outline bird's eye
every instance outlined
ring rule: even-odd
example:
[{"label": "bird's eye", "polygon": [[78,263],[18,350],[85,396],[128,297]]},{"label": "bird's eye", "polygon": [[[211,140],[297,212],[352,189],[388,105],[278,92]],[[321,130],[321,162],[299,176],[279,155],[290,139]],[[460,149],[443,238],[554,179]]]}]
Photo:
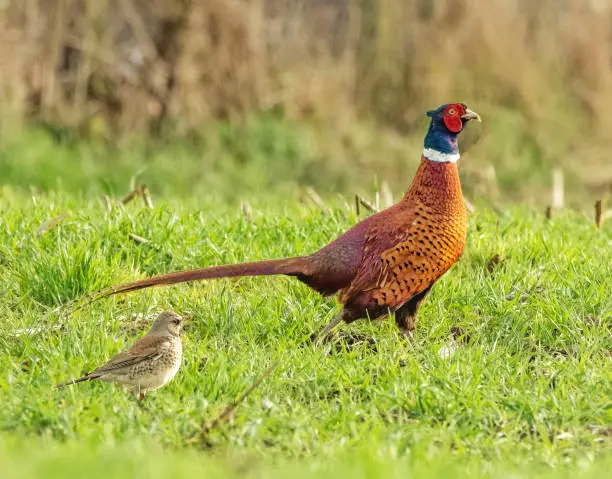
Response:
[{"label": "bird's eye", "polygon": [[452,108],[448,110],[448,114],[451,115],[452,115],[456,114],[456,110],[453,108]]}]

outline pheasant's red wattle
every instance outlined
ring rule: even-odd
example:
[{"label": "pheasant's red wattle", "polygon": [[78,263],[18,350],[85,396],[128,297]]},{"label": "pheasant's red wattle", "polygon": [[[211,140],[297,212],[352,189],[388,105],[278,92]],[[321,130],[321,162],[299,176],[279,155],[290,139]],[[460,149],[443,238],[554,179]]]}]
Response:
[{"label": "pheasant's red wattle", "polygon": [[454,133],[458,133],[462,131],[463,125],[460,117],[456,115],[452,116],[445,116],[444,119],[444,123],[448,130]]}]

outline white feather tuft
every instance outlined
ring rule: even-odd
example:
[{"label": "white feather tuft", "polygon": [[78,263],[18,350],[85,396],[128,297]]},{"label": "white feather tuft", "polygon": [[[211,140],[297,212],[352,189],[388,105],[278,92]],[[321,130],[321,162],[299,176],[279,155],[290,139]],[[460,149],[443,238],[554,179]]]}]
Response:
[{"label": "white feather tuft", "polygon": [[423,156],[428,159],[432,161],[444,163],[454,163],[458,161],[460,157],[460,153],[445,153],[435,150],[431,148],[424,148],[423,152]]}]

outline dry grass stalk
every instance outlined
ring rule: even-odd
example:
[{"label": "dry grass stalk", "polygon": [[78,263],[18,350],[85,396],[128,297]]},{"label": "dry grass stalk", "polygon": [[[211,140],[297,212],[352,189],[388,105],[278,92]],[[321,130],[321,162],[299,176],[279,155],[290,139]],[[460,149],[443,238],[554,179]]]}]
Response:
[{"label": "dry grass stalk", "polygon": [[44,223],[38,228],[36,229],[35,233],[37,236],[41,236],[57,226],[58,224],[67,219],[71,215],[67,214],[61,214],[52,218],[48,221]]},{"label": "dry grass stalk", "polygon": [[146,206],[151,209],[155,208],[154,207],[150,193],[148,188],[146,184],[141,184],[139,188],[140,193]]},{"label": "dry grass stalk", "polygon": [[281,361],[277,360],[264,371],[254,382],[251,386],[234,401],[229,405],[212,421],[209,424],[203,423],[199,437],[197,436],[187,441],[188,444],[199,443],[205,447],[211,447],[212,445],[209,439],[209,433],[216,428],[222,423],[228,420],[231,415],[240,404],[262,383],[264,379],[268,376],[277,368]]},{"label": "dry grass stalk", "polygon": [[554,168],[552,175],[553,180],[552,199],[552,208],[558,211],[562,210],[564,206],[564,178],[563,171],[559,168]]},{"label": "dry grass stalk", "polygon": [[125,205],[126,204],[131,201],[138,195],[138,189],[134,189],[129,192],[123,197],[119,200],[120,203]]},{"label": "dry grass stalk", "polygon": [[105,206],[108,212],[111,212],[113,208],[113,204],[112,201],[108,195],[104,195],[104,198]]},{"label": "dry grass stalk", "polygon": [[465,206],[469,213],[473,213],[475,210],[475,208],[473,204],[464,196],[464,202]]},{"label": "dry grass stalk", "polygon": [[137,235],[133,233],[129,233],[129,237],[134,241],[139,244],[147,244],[151,242],[151,241],[141,236]]},{"label": "dry grass stalk", "polygon": [[596,201],[595,206],[595,223],[598,228],[602,228],[604,223],[604,219],[605,219],[603,212],[603,199],[602,201],[601,199]]},{"label": "dry grass stalk", "polygon": [[243,201],[240,206],[241,212],[244,217],[249,220],[251,220],[253,216],[253,213],[252,208],[249,202],[247,201]]},{"label": "dry grass stalk", "polygon": [[550,220],[552,218],[553,214],[553,210],[552,206],[548,205],[545,210],[545,216],[547,220]]},{"label": "dry grass stalk", "polygon": [[325,203],[318,193],[311,187],[305,187],[304,192],[305,198],[313,203],[320,209],[325,212],[329,212],[329,208],[325,204]]},{"label": "dry grass stalk", "polygon": [[372,213],[374,213],[378,212],[378,208],[370,202],[358,194],[355,195],[356,207],[356,211],[358,215],[360,212],[360,206],[362,206],[366,209]]},{"label": "dry grass stalk", "polygon": [[146,184],[140,184],[132,188],[132,190],[119,200],[120,203],[124,205],[131,201],[135,198],[139,196],[143,199],[144,204],[149,208],[153,209],[154,207],[150,193],[148,188]]},{"label": "dry grass stalk", "polygon": [[383,181],[381,185],[381,195],[382,207],[385,208],[389,207],[394,204],[393,199],[393,195],[390,187],[387,181]]}]

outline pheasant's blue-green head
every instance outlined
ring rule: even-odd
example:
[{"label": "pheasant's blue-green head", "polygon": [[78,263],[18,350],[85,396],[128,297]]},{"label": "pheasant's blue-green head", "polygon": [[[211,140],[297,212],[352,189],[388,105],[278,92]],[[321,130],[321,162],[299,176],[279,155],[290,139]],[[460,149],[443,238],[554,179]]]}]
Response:
[{"label": "pheasant's blue-green head", "polygon": [[433,161],[444,162],[453,162],[458,160],[459,154],[457,143],[457,138],[467,123],[471,120],[481,121],[480,116],[462,103],[444,104],[435,110],[432,110],[426,113],[431,119],[429,129],[424,141],[424,150],[423,155],[427,158]]}]

